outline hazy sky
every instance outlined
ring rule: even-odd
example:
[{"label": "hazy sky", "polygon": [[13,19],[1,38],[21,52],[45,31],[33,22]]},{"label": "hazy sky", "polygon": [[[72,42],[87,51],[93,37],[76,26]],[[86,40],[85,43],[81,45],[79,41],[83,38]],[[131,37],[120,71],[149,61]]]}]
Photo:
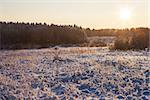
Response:
[{"label": "hazy sky", "polygon": [[[45,22],[49,24],[53,23],[56,24],[76,24],[83,27],[97,28],[95,29],[102,28],[122,28],[139,27],[141,26],[146,27],[150,27],[150,0],[0,0],[0,21],[12,21],[17,22],[15,21],[24,22]],[[127,9],[130,14],[127,19],[120,18],[122,9]]]}]

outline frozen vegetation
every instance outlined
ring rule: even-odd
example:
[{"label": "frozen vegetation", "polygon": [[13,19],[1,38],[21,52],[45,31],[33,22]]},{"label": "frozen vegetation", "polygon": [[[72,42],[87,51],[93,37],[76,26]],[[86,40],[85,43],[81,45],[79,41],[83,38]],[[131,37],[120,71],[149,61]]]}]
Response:
[{"label": "frozen vegetation", "polygon": [[0,100],[6,100],[4,99],[14,100],[19,99],[29,100],[33,99],[42,100],[79,100],[83,99],[88,100],[94,99],[97,100],[117,100],[115,99],[124,100],[148,100],[148,97],[150,97],[149,82],[150,84],[150,57],[148,52],[142,51],[109,51],[108,48],[97,48],[93,47],[89,48],[83,47],[80,48],[76,47],[72,47],[68,48],[60,48],[56,50],[55,48],[44,49],[22,50],[18,50],[0,51]]}]

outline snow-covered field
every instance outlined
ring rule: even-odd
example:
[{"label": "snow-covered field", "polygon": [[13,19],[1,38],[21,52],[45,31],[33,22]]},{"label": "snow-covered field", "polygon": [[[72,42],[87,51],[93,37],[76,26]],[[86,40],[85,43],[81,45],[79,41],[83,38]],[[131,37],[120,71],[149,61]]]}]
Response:
[{"label": "snow-covered field", "polygon": [[150,80],[150,58],[149,54],[143,51],[110,51],[106,48],[87,48],[83,47],[81,48],[75,47],[69,48],[59,48],[57,51],[52,48],[48,49],[30,50],[0,51],[0,100],[6,100],[4,99],[13,100],[18,99],[18,98],[26,100],[36,99],[37,100],[83,100],[92,100],[90,99],[99,100],[114,100],[118,99],[123,100],[148,100],[148,97],[150,97],[150,91],[149,86]]}]

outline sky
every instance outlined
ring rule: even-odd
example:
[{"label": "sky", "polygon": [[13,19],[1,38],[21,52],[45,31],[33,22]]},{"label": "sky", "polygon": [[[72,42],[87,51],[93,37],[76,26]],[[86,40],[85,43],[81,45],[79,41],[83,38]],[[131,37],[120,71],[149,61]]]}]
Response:
[{"label": "sky", "polygon": [[87,27],[92,28],[98,29],[105,28],[121,28],[142,27],[150,27],[150,0],[0,0],[0,21],[27,22],[42,22],[42,23],[46,22],[47,24],[51,24],[51,23],[60,25],[71,25],[75,24],[82,27],[87,28]]}]

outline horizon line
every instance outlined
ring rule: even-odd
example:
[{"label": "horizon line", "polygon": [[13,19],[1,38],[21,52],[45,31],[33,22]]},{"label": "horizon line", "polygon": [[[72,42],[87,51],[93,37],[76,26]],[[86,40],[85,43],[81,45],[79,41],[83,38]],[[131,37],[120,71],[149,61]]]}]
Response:
[{"label": "horizon line", "polygon": [[53,24],[59,26],[72,26],[77,25],[75,26],[81,27],[85,29],[89,29],[88,28],[91,30],[95,30],[106,29],[121,29],[121,30],[125,29],[129,29],[136,28],[134,29],[139,28],[146,28],[150,29],[150,26],[144,26],[130,27],[119,28],[111,27],[112,28],[109,27],[105,28],[107,27],[103,28],[97,28],[85,27],[81,26],[83,25],[71,24],[60,24],[54,23],[41,22],[34,22],[28,21],[30,22],[24,21],[0,21],[0,22],[4,23],[3,22],[9,23],[13,22],[11,23],[21,23],[28,24],[28,23],[30,24],[34,23],[35,24],[39,24],[44,25],[44,23],[47,25],[49,25],[49,26]]}]

